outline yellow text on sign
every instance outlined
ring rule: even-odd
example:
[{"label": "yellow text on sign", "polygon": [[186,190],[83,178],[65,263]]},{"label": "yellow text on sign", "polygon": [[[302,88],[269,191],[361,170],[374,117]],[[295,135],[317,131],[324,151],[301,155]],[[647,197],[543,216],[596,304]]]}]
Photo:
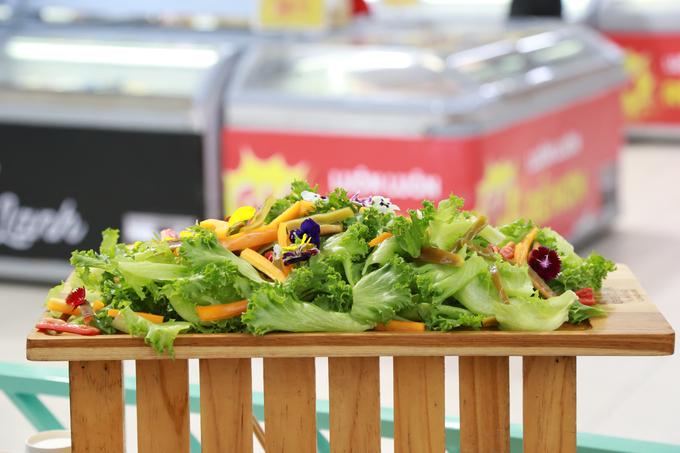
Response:
[{"label": "yellow text on sign", "polygon": [[326,19],[325,0],[260,0],[258,13],[260,24],[263,28],[308,29],[313,28],[320,28],[325,25]]}]

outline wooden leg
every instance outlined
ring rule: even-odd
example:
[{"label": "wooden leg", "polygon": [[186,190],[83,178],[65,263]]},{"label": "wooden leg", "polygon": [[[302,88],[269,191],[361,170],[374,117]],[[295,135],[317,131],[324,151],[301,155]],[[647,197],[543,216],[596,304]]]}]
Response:
[{"label": "wooden leg", "polygon": [[292,451],[296,453],[316,453],[316,396],[315,363],[314,358],[264,358],[263,363],[264,387],[265,431],[266,453],[282,453]]},{"label": "wooden leg", "polygon": [[445,386],[444,357],[394,357],[393,362],[394,390],[394,431],[395,453],[418,453],[441,452],[445,451]]},{"label": "wooden leg", "polygon": [[122,361],[74,361],[69,363],[69,380],[71,415],[72,447],[72,453],[121,453],[125,452],[124,421],[124,399]]},{"label": "wooden leg", "polygon": [[137,360],[136,365],[138,452],[167,452],[190,453],[189,406],[189,387],[188,360]]},{"label": "wooden leg", "polygon": [[199,361],[201,391],[200,395],[201,409],[201,437],[202,453],[240,453],[253,451],[252,391],[251,364],[250,359],[203,359]]},{"label": "wooden leg", "polygon": [[460,431],[461,452],[510,452],[509,409],[509,357],[488,357],[459,357]]},{"label": "wooden leg", "polygon": [[329,373],[329,406],[331,453],[348,453],[352,452],[379,453],[381,448],[380,429],[380,378],[379,357],[332,357],[328,359]]},{"label": "wooden leg", "polygon": [[525,453],[546,452],[546,453],[559,452],[567,453],[576,451],[576,357],[552,356],[554,357],[523,357],[523,384],[524,415],[523,444]]}]

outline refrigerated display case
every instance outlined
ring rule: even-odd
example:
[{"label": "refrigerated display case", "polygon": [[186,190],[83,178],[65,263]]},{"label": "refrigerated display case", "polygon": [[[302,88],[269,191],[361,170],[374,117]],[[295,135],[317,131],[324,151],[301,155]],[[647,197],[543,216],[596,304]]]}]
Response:
[{"label": "refrigerated display case", "polygon": [[0,277],[52,281],[65,278],[70,268],[68,262],[72,250],[98,249],[104,228],[118,228],[125,243],[148,239],[162,228],[183,229],[201,218],[221,216],[219,156],[221,117],[221,96],[243,40],[196,36],[130,28],[84,27],[45,27],[33,24],[19,28],[0,42],[0,219]]},{"label": "refrigerated display case", "polygon": [[389,198],[403,210],[419,207],[423,199],[438,201],[452,193],[466,199],[466,207],[478,209],[498,225],[524,216],[551,227],[577,242],[608,224],[616,213],[616,168],[623,127],[618,99],[623,80],[620,50],[587,28],[553,23],[529,27],[453,32],[443,24],[419,30],[377,27],[330,37],[315,43],[262,43],[247,49],[225,96],[225,121],[223,129],[223,166],[224,208],[227,213],[242,205],[256,205],[270,194],[283,195],[293,179],[307,179],[324,191],[339,186],[363,196],[381,195]]},{"label": "refrigerated display case", "polygon": [[672,0],[601,0],[593,3],[588,21],[625,50],[625,70],[630,80],[622,95],[622,105],[628,127],[629,136],[644,138],[680,138],[680,2]]}]

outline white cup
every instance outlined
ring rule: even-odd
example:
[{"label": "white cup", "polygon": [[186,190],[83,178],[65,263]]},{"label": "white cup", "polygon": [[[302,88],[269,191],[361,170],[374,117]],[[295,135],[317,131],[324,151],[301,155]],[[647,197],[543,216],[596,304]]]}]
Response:
[{"label": "white cup", "polygon": [[25,453],[71,453],[71,433],[67,430],[52,430],[38,433],[30,437],[26,440]]}]

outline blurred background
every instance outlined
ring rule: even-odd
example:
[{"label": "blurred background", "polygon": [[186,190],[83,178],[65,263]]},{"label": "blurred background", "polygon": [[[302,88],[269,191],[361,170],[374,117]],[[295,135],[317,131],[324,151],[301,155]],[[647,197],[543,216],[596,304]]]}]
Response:
[{"label": "blurred background", "polygon": [[[68,276],[71,250],[98,248],[104,228],[119,228],[124,241],[144,240],[164,228],[184,229],[198,219],[227,217],[237,206],[260,204],[268,195],[282,196],[294,179],[306,179],[324,192],[335,187],[388,197],[403,210],[418,207],[423,199],[442,200],[451,192],[466,199],[466,208],[478,210],[500,225],[524,216],[559,231],[585,256],[593,250],[614,261],[627,264],[673,327],[680,325],[677,291],[680,201],[680,2],[671,0],[477,0],[266,0],[186,1],[0,0],[0,305],[7,314],[0,323],[0,362],[25,365],[25,337],[42,312],[47,290]],[[680,361],[673,356],[654,358],[578,358],[578,431],[630,440],[630,451],[680,451]],[[22,452],[25,438],[38,431],[0,391],[0,450]],[[511,423],[521,423],[521,359],[511,358]],[[457,359],[447,357],[447,414],[458,414]],[[44,401],[64,426],[69,427],[67,400],[47,397]],[[383,405],[391,406],[391,365],[386,359],[383,364]],[[324,384],[325,362],[320,359],[318,397],[328,397]],[[127,429],[134,430],[134,410],[129,408]],[[192,418],[192,432],[200,436],[197,418]],[[191,382],[198,382],[197,367],[193,363]],[[127,451],[137,451],[131,433]],[[253,388],[261,389],[257,368]],[[65,363],[44,364],[65,369]]]}]

